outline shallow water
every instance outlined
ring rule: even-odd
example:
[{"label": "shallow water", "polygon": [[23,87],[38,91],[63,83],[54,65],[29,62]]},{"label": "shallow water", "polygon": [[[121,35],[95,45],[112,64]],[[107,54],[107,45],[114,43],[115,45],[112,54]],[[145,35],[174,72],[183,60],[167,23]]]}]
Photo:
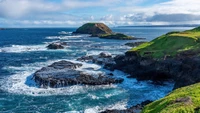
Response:
[{"label": "shallow water", "polygon": [[[71,28],[37,29],[16,29],[0,30],[0,112],[74,112],[86,112],[90,113],[97,112],[107,109],[124,109],[129,106],[137,104],[145,100],[155,100],[161,98],[167,94],[172,90],[173,83],[167,83],[162,86],[158,86],[152,85],[150,81],[140,82],[134,79],[130,79],[126,78],[127,74],[117,70],[113,72],[115,77],[120,77],[125,79],[122,84],[112,85],[88,86],[78,85],[60,88],[46,88],[48,89],[38,88],[32,79],[32,75],[35,71],[56,61],[63,60],[69,60],[75,62],[75,59],[84,55],[93,55],[105,51],[109,52],[115,55],[122,54],[131,48],[123,45],[131,41],[101,39],[93,37],[88,37],[88,35],[82,35],[72,36],[69,34],[77,28]],[[154,28],[146,27],[120,27],[111,29],[116,32],[120,32],[137,37],[144,38],[148,41],[153,39],[158,36],[171,31],[183,31],[181,30],[191,29],[187,27],[152,27]],[[95,70],[90,73],[109,73],[109,71],[104,69],[99,65],[87,63],[83,63],[83,67],[79,70],[86,70],[92,67]],[[45,48],[50,42],[63,41],[67,42],[67,46],[62,50],[49,50]]]}]

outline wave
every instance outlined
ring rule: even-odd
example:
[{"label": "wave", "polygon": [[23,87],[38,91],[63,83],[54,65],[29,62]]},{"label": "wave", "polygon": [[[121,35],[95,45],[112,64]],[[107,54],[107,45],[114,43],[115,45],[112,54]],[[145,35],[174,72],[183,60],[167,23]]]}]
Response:
[{"label": "wave", "polygon": [[[47,63],[48,64],[52,64],[53,62],[60,61],[58,60],[54,61],[51,61],[40,63],[27,64],[22,66],[23,67],[15,67],[11,66],[2,68],[8,70],[16,71],[17,74],[12,75],[6,78],[2,81],[1,82],[1,89],[6,91],[10,93],[21,94],[36,96],[40,96],[59,95],[73,95],[79,93],[85,93],[92,90],[96,90],[104,88],[112,88],[117,87],[113,85],[109,85],[91,86],[86,86],[78,85],[60,88],[49,88],[45,89],[41,88],[38,88],[36,83],[32,80],[33,74],[37,69],[38,71],[41,67],[45,67]],[[93,70],[98,70],[100,67],[100,66],[92,64],[83,63],[83,67],[78,70],[87,70],[93,68],[95,69]],[[95,73],[92,71],[87,71],[93,73]],[[95,71],[97,72],[99,71]]]},{"label": "wave", "polygon": [[87,37],[91,35],[71,35],[69,36],[49,36],[45,38],[48,39],[65,39],[76,38]]},{"label": "wave", "polygon": [[60,31],[62,32],[58,32],[58,34],[63,35],[67,35],[72,34],[72,32]]},{"label": "wave", "polygon": [[47,50],[46,46],[44,45],[13,45],[9,47],[4,47],[0,48],[0,52],[4,52],[15,53],[25,52],[36,51],[43,51]]},{"label": "wave", "polygon": [[[35,96],[45,96],[66,95],[75,96],[80,101],[91,100],[92,102],[96,102],[95,106],[89,106],[85,108],[83,112],[87,113],[104,111],[108,109],[116,109],[121,110],[146,100],[155,100],[163,97],[172,90],[174,84],[168,84],[161,86],[157,86],[153,85],[149,82],[139,82],[135,79],[127,78],[129,75],[122,72],[118,70],[113,71],[113,72],[102,68],[101,66],[94,64],[87,63],[81,62],[83,66],[77,70],[86,71],[89,73],[113,73],[114,77],[123,78],[124,80],[123,84],[111,85],[103,85],[95,86],[81,85],[77,85],[59,88],[48,88],[46,89],[42,88],[38,88],[36,83],[32,80],[33,74],[36,70],[38,70],[42,67],[44,67],[60,60],[55,60],[53,61],[41,62],[23,65],[19,67],[10,66],[2,68],[8,71],[13,71],[17,73],[6,78],[0,80],[0,86],[1,84],[0,90],[15,94]],[[97,105],[102,101],[108,101],[109,105]],[[71,62],[80,63],[79,61],[70,60]],[[74,101],[72,98],[70,102]],[[66,97],[67,100],[70,99]],[[79,106],[83,107],[84,105]]]}]

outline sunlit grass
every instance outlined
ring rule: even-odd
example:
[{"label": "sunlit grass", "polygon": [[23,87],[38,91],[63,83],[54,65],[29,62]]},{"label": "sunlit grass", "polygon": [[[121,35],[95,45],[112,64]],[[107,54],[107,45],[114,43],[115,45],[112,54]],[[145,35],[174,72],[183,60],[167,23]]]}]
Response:
[{"label": "sunlit grass", "polygon": [[[189,86],[177,89],[178,90],[175,90],[167,96],[146,106],[145,107],[142,112],[143,113],[200,113],[200,83],[199,83]],[[190,97],[192,101],[191,103],[177,102],[175,102],[176,99],[181,98],[188,98],[186,97]]]},{"label": "sunlit grass", "polygon": [[149,42],[145,43],[142,44],[135,48],[132,48],[129,52],[133,51],[137,51],[141,56],[149,56],[155,58],[161,58],[165,56],[166,55],[173,56],[177,54],[178,52],[188,50],[195,50],[200,49],[200,32],[199,28],[195,28],[195,29],[182,32],[171,32],[161,36]]}]

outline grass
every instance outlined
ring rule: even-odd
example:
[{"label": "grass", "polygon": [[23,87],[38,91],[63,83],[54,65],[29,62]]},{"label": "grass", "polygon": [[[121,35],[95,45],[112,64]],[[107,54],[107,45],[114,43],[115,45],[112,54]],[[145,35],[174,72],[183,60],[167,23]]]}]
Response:
[{"label": "grass", "polygon": [[[143,110],[142,109],[142,113],[200,113],[200,83],[199,83],[189,86],[177,89],[172,92],[167,96],[161,99],[149,104],[150,105],[145,106]],[[186,98],[189,97],[191,98],[191,103],[181,102],[174,102],[179,98]]]},{"label": "grass", "polygon": [[138,52],[141,56],[149,56],[155,58],[161,58],[165,56],[166,55],[170,56],[174,56],[180,52],[182,51],[191,50],[196,50],[200,49],[200,27],[194,29],[181,32],[171,32],[161,36],[149,42],[145,43],[142,44],[135,48],[133,48],[128,52],[134,51]]}]

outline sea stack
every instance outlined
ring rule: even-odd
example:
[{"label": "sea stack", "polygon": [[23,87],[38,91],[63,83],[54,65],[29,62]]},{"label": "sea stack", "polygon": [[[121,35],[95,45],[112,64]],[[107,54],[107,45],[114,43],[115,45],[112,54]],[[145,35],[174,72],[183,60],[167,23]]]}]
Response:
[{"label": "sea stack", "polygon": [[118,33],[114,33],[109,27],[102,23],[87,23],[85,24],[80,27],[74,32],[72,33],[77,34],[90,34],[92,38],[93,37],[97,37],[106,39],[110,39],[125,40],[130,40],[139,39],[134,37],[133,37],[125,35],[126,34]]},{"label": "sea stack", "polygon": [[113,34],[112,30],[107,26],[105,24],[101,23],[87,23],[83,25],[77,29],[74,33],[79,34],[90,34],[95,37],[98,36],[100,36],[106,34]]}]

